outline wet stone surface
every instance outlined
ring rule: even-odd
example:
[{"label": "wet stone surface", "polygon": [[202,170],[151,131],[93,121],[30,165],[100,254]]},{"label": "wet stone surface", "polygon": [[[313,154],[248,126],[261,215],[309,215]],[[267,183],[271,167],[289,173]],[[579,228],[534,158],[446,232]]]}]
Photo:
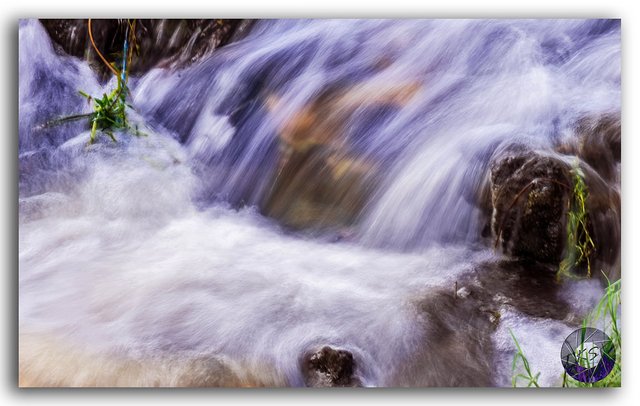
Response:
[{"label": "wet stone surface", "polygon": [[356,366],[353,356],[349,351],[333,348],[325,345],[323,348],[315,352],[308,353],[304,356],[302,368],[306,386],[312,387],[351,387],[360,386],[360,382],[354,374]]}]

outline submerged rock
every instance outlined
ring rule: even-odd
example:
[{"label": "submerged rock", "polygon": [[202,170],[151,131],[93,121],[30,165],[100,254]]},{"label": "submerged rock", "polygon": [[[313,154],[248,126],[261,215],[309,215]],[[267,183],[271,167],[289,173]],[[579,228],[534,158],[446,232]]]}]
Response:
[{"label": "submerged rock", "polygon": [[578,156],[591,167],[605,180],[609,182],[619,181],[618,177],[621,158],[621,118],[619,114],[610,113],[597,116],[588,116],[580,118],[575,125],[575,136],[557,147],[558,152]]},{"label": "submerged rock", "polygon": [[561,285],[557,283],[555,276],[556,267],[522,260],[503,259],[482,262],[473,266],[468,271],[456,278],[456,282],[428,293],[415,304],[423,331],[421,346],[395,369],[388,384],[415,387],[484,387],[497,385],[495,360],[500,350],[496,348],[495,331],[504,326],[503,316],[508,312],[514,311],[524,317],[563,321],[574,315]]},{"label": "submerged rock", "polygon": [[391,379],[391,384],[413,387],[485,387],[493,385],[491,367],[494,355],[491,333],[496,329],[489,316],[496,310],[482,305],[471,290],[465,299],[454,296],[451,291],[441,290],[430,293],[417,304],[419,319],[424,330],[422,344],[416,352],[402,361],[401,365],[396,369]]},{"label": "submerged rock", "polygon": [[[347,227],[353,224],[373,191],[378,168],[377,162],[364,154],[353,145],[359,143],[354,138],[352,124],[358,112],[373,110],[379,113],[392,111],[408,103],[420,89],[420,83],[411,81],[399,83],[387,83],[365,82],[349,86],[333,85],[292,114],[277,127],[279,149],[277,170],[272,181],[272,186],[262,205],[262,213],[277,219],[288,226],[296,228],[319,227]],[[266,102],[266,108],[273,113],[280,112],[287,107],[283,101],[272,95]]]},{"label": "submerged rock", "polygon": [[333,154],[319,146],[303,152],[293,152],[281,158],[280,166],[269,194],[265,200],[263,207],[264,214],[277,219],[287,226],[299,229],[310,227],[349,227],[363,208],[373,186],[370,174],[371,165],[365,162]]},{"label": "submerged rock", "polygon": [[302,363],[302,368],[305,384],[310,387],[349,387],[360,386],[360,382],[354,374],[356,366],[353,356],[349,351],[324,346],[323,348],[315,352],[307,353],[304,357]]}]

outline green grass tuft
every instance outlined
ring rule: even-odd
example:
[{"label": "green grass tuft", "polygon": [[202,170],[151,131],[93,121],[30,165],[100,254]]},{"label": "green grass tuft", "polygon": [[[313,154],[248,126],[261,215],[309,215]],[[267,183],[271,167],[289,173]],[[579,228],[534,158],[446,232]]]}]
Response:
[{"label": "green grass tuft", "polygon": [[600,323],[611,340],[615,349],[615,353],[617,358],[613,370],[607,377],[600,381],[593,383],[585,383],[574,380],[563,373],[563,387],[621,387],[621,357],[622,353],[621,338],[621,334],[618,317],[618,312],[621,305],[621,280],[611,283],[607,277],[607,286],[604,294],[592,312],[585,319],[583,325],[589,325],[596,326]]},{"label": "green grass tuft", "polygon": [[583,263],[587,267],[587,277],[591,277],[591,256],[596,248],[588,229],[588,215],[587,206],[588,190],[584,180],[584,174],[581,169],[577,160],[571,171],[573,182],[573,187],[567,217],[567,238],[566,242],[565,255],[559,266],[558,274],[558,280],[566,277],[575,278],[576,274],[572,270]]},{"label": "green grass tuft", "polygon": [[[618,317],[618,312],[621,305],[621,280],[612,283],[607,279],[608,283],[603,296],[594,309],[583,321],[583,327],[592,326],[599,326],[610,337],[614,347],[617,359],[613,369],[609,375],[600,381],[593,383],[585,383],[574,380],[564,372],[561,381],[562,387],[586,388],[595,387],[621,387],[621,357],[622,353],[621,334]],[[512,386],[517,388],[522,381],[528,387],[539,387],[538,380],[540,373],[534,374],[531,370],[528,360],[522,350],[513,332],[509,329],[512,338],[516,346],[516,351],[512,364]],[[519,372],[519,363],[523,365],[524,373]]]},{"label": "green grass tuft", "polygon": [[117,78],[116,88],[109,94],[105,94],[99,99],[79,90],[80,95],[86,98],[89,103],[93,102],[93,113],[81,114],[63,117],[49,122],[45,126],[57,125],[82,119],[88,119],[91,126],[89,145],[97,142],[97,134],[99,130],[108,136],[113,142],[117,142],[113,131],[126,130],[137,136],[146,135],[130,125],[127,116],[127,109],[132,108],[127,102],[127,97],[129,90],[127,86],[129,71],[134,49],[138,49],[135,34],[135,20],[131,22],[127,20],[126,32],[120,69],[113,63],[109,64],[94,44],[91,32],[91,20],[89,20],[89,31],[91,42],[96,52]]},{"label": "green grass tuft", "polygon": [[[528,360],[521,348],[518,341],[510,328],[509,330],[510,334],[516,346],[517,350],[512,363],[512,385],[514,388],[518,386],[520,379],[526,383],[526,387],[539,387],[538,380],[540,372],[534,375],[531,370]],[[520,362],[524,370],[524,373],[517,372],[519,368],[518,363]]]}]

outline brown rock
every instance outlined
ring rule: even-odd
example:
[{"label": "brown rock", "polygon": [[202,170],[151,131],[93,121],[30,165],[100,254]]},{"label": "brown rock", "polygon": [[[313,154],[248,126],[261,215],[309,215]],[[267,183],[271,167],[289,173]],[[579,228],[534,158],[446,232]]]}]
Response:
[{"label": "brown rock", "polygon": [[558,152],[571,155],[576,155],[589,165],[604,179],[609,182],[618,181],[618,165],[621,160],[621,119],[619,114],[615,113],[609,113],[598,116],[590,116],[584,117],[578,120],[575,126],[575,132],[576,136],[567,142],[557,147]]},{"label": "brown rock", "polygon": [[567,203],[572,184],[568,166],[555,158],[540,155],[519,147],[514,147],[492,163],[491,168],[492,200],[493,206],[492,229],[497,242],[504,251],[516,257],[525,258],[545,263],[558,263],[561,259],[566,239],[565,218]]},{"label": "brown rock", "polygon": [[[542,155],[522,146],[512,146],[501,153],[491,162],[492,230],[496,245],[516,258],[554,265],[558,264],[563,257],[567,236],[566,223],[569,201],[573,192],[573,177],[570,164],[556,157]],[[620,197],[618,185],[614,182],[608,182],[593,168],[584,161],[578,161],[584,176],[584,181],[587,188],[587,229],[596,247],[590,258],[592,272],[599,276],[602,271],[615,278],[620,249]]]},{"label": "brown rock", "polygon": [[585,176],[585,183],[588,189],[587,208],[589,215],[588,222],[589,232],[595,244],[595,254],[592,263],[592,271],[601,276],[600,270],[604,270],[608,277],[614,280],[619,278],[619,269],[615,268],[619,266],[621,237],[621,206],[619,185],[606,182],[594,169],[586,165],[583,169]]},{"label": "brown rock", "polygon": [[351,387],[361,385],[358,379],[354,374],[356,366],[352,355],[349,351],[332,348],[328,346],[324,346],[323,348],[317,351],[306,354],[302,361],[302,369],[306,385],[310,387]]},{"label": "brown rock", "polygon": [[[396,84],[365,82],[350,86],[331,86],[284,121],[277,130],[280,147],[278,169],[274,177],[272,186],[261,207],[264,214],[277,219],[286,225],[296,228],[319,227],[349,227],[357,218],[375,187],[376,163],[351,150],[347,127],[355,111],[360,108],[374,106],[403,106],[420,90],[420,84],[414,80]],[[265,101],[268,111],[277,112],[283,108],[283,101],[272,95]]]},{"label": "brown rock", "polygon": [[[234,38],[248,31],[252,20],[222,19],[139,19],[136,23],[136,38],[139,44],[139,54],[131,62],[130,73],[134,75],[144,73],[156,66],[184,67],[208,55],[214,50],[226,44]],[[89,38],[86,19],[40,19],[42,23],[59,50],[73,56],[86,59],[90,64],[104,79],[108,79],[111,74],[92,48]],[[109,61],[114,55],[121,54],[125,35],[124,24],[115,19],[93,19],[92,24],[92,32],[97,47]]]}]

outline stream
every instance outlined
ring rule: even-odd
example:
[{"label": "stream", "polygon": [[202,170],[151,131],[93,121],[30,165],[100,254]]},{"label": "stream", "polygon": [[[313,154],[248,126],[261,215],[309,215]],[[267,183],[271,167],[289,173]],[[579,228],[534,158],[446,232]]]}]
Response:
[{"label": "stream", "polygon": [[[300,357],[325,345],[350,351],[355,361],[355,375],[362,386],[511,386],[511,363],[515,349],[508,329],[516,335],[543,387],[561,385],[560,345],[603,294],[598,279],[570,281],[555,289],[529,289],[508,276],[518,272],[482,233],[487,215],[475,200],[485,181],[494,152],[514,141],[548,152],[556,142],[572,135],[570,127],[580,116],[621,110],[620,22],[590,20],[261,20],[243,37],[188,67],[177,70],[157,68],[130,80],[132,119],[147,136],[117,133],[117,144],[104,137],[89,147],[86,121],[46,127],[48,119],[92,111],[78,90],[94,95],[111,92],[116,79],[103,84],[84,61],[58,53],[38,20],[21,20],[19,30],[19,321],[22,359],[34,374],[46,369],[49,380],[81,385],[131,362],[158,370],[149,381],[124,376],[118,385],[198,385],[199,360],[209,360],[235,380],[215,382],[234,385],[305,386]],[[463,318],[475,315],[475,301],[456,311],[446,299],[465,286],[481,286],[486,297],[507,297],[490,311],[500,315],[479,325]]]}]

